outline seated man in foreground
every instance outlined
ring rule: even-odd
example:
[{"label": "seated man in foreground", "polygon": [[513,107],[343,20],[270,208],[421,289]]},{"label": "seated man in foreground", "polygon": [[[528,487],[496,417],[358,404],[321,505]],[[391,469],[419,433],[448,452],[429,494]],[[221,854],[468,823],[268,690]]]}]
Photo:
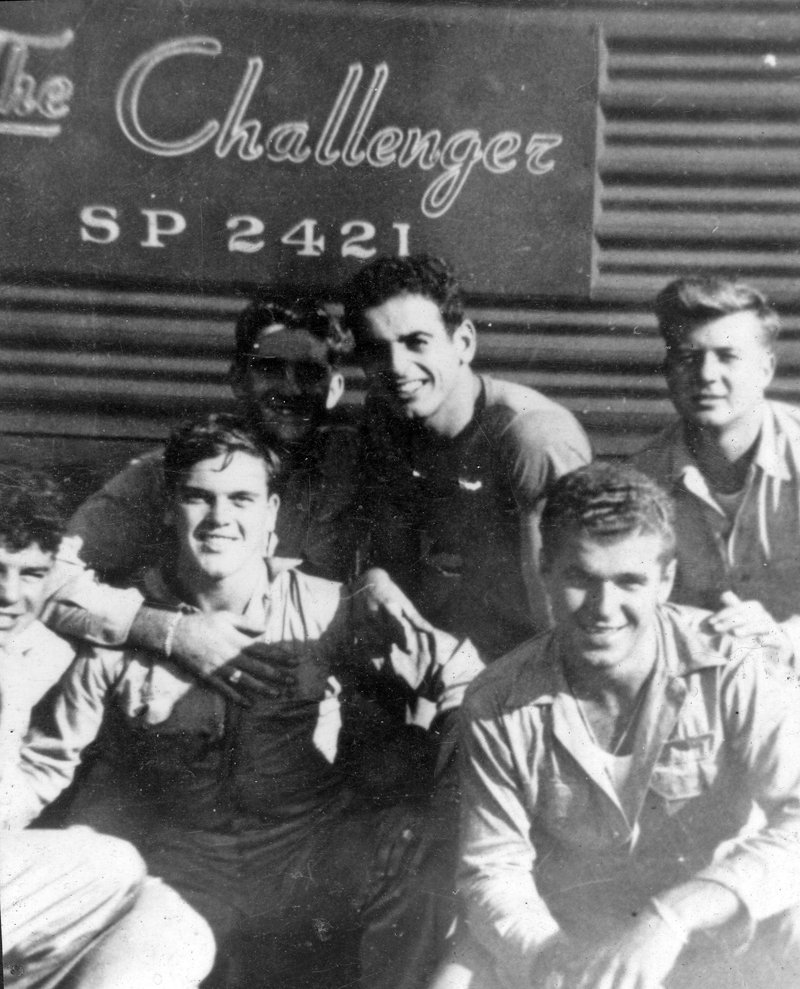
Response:
[{"label": "seated man in foreground", "polygon": [[[83,751],[103,730],[103,750],[73,804],[72,818],[134,841],[154,874],[163,877],[206,918],[234,968],[227,983],[251,986],[265,976],[282,985],[310,954],[307,944],[326,940],[333,932],[367,930],[362,949],[363,979],[369,985],[398,985],[432,930],[397,935],[398,904],[414,901],[417,886],[426,894],[437,880],[443,883],[442,901],[452,889],[453,865],[436,880],[400,871],[415,835],[392,811],[356,805],[334,758],[349,679],[357,664],[350,617],[351,601],[342,585],[287,569],[272,575],[263,552],[275,524],[279,501],[272,488],[278,461],[244,422],[231,416],[212,416],[189,424],[171,436],[164,454],[172,538],[161,566],[144,572],[140,584],[150,601],[171,611],[174,632],[186,615],[224,610],[264,626],[262,642],[294,667],[294,687],[243,708],[159,657],[139,651],[105,652],[80,658],[65,675],[51,716],[34,729],[22,753],[22,773],[29,785],[17,804],[17,814],[32,817],[70,783]],[[442,728],[481,664],[472,646],[435,632],[420,653],[427,662],[401,668],[406,684],[437,705],[432,729]],[[449,754],[443,743],[429,772],[443,769]],[[441,826],[438,836],[445,845],[453,836]],[[397,667],[405,658],[393,652]]]},{"label": "seated man in foreground", "polygon": [[[462,710],[463,820],[460,879],[472,940],[461,959],[439,974],[438,987],[459,985],[480,970],[473,982],[518,989],[551,986],[586,989],[728,989],[800,985],[800,758],[800,698],[792,672],[754,644],[706,631],[707,612],[667,605],[675,570],[672,504],[662,490],[632,468],[598,464],[569,474],[555,483],[542,517],[543,571],[556,623],[554,630],[517,648],[482,674],[467,694]],[[756,800],[766,820],[759,829],[739,835]]]},{"label": "seated man in foreground", "polygon": [[[20,989],[68,984],[74,989],[135,989],[156,982],[165,989],[187,989],[196,986],[212,965],[213,943],[206,923],[158,879],[147,878],[143,860],[128,843],[82,828],[64,830],[3,830],[0,834],[0,900],[2,907],[3,985]],[[23,468],[5,466],[0,473],[0,800],[12,801],[19,748],[29,723],[31,710],[75,658],[73,648],[36,621],[46,593],[46,582],[61,536],[61,496],[51,478]]]}]

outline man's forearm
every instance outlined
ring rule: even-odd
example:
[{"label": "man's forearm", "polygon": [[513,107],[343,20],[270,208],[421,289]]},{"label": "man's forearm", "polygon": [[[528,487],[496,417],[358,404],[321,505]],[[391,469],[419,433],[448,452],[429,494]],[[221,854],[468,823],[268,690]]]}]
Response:
[{"label": "man's forearm", "polygon": [[50,594],[42,618],[48,626],[58,633],[80,639],[96,645],[118,647],[127,644],[134,620],[142,604],[143,596],[134,588],[121,589],[99,582],[92,571],[83,570],[77,566],[60,561],[47,578],[51,583]]}]

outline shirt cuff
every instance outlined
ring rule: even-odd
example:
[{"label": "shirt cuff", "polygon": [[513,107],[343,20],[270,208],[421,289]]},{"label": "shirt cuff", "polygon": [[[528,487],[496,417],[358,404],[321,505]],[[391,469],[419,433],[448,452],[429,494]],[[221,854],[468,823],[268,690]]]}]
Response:
[{"label": "shirt cuff", "polygon": [[72,636],[100,646],[120,647],[126,644],[134,620],[145,598],[136,588],[120,589],[98,582],[91,571],[86,571],[59,591],[56,596],[49,604],[44,618],[47,625],[59,634]]}]

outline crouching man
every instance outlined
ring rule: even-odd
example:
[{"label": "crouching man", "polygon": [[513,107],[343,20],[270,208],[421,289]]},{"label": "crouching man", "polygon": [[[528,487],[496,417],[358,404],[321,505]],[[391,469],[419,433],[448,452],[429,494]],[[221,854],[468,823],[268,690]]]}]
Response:
[{"label": "crouching man", "polygon": [[62,535],[61,494],[49,476],[9,465],[0,474],[0,799],[6,828],[0,834],[0,900],[2,904],[3,980],[8,989],[36,989],[67,984],[74,989],[134,989],[157,982],[165,989],[191,989],[209,972],[213,959],[213,941],[206,922],[161,881],[147,877],[143,859],[130,844],[80,826],[62,831],[10,829],[11,820],[5,814],[18,796],[17,763],[21,741],[29,725],[31,710],[75,658],[73,647],[37,622],[46,594],[46,580]]},{"label": "crouching man", "polygon": [[[561,478],[553,487],[542,518],[543,570],[556,624],[551,632],[522,645],[484,673],[469,691],[463,707],[463,822],[460,879],[472,939],[461,958],[440,974],[438,986],[482,982],[517,989],[553,986],[586,989],[724,989],[800,985],[800,761],[797,754],[800,702],[792,673],[754,644],[708,632],[705,612],[666,604],[673,583],[675,546],[672,503],[656,484],[629,467],[593,465]],[[765,824],[742,832],[753,801],[764,811]]]},{"label": "crouching man", "polygon": [[[358,669],[349,595],[342,585],[284,568],[275,576],[263,558],[280,504],[274,488],[278,461],[244,422],[231,416],[213,416],[190,423],[170,437],[164,456],[171,538],[162,565],[144,572],[140,585],[149,602],[172,615],[172,632],[187,615],[225,610],[265,628],[261,641],[294,668],[294,685],[259,697],[249,708],[234,703],[164,659],[138,650],[98,653],[74,664],[63,680],[51,715],[35,727],[22,753],[22,770],[28,781],[27,814],[34,815],[69,783],[85,749],[103,730],[102,754],[72,805],[72,818],[134,841],[154,874],[162,877],[209,921],[226,962],[225,985],[288,984],[315,956],[309,948],[344,932],[355,938],[365,930],[361,953],[363,981],[371,985],[398,985],[406,976],[421,984],[412,970],[421,949],[437,932],[427,926],[411,931],[418,905],[442,887],[440,902],[449,903],[454,877],[454,856],[441,859],[450,866],[435,877],[412,872],[419,834],[452,842],[453,829],[429,824],[434,807],[417,808],[430,826],[418,829],[408,823],[416,818],[355,804],[335,756],[351,672]],[[444,732],[428,768],[434,776],[448,762],[445,723],[482,664],[472,646],[432,632],[417,657],[392,654],[407,686],[436,706],[432,730]]]}]

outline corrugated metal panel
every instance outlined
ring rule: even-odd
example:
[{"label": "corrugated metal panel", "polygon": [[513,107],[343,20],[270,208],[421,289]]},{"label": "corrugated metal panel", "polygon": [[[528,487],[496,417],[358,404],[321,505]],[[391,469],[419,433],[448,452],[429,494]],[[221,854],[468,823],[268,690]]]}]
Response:
[{"label": "corrugated metal panel", "polygon": [[645,299],[676,273],[723,270],[754,280],[777,300],[793,300],[800,261],[800,91],[798,87],[800,24],[798,16],[725,17],[689,14],[681,17],[660,15],[610,16],[603,24],[604,56],[600,83],[599,212],[595,228],[598,248],[594,297],[605,299]]},{"label": "corrugated metal panel", "polygon": [[[675,273],[700,270],[732,272],[752,279],[780,302],[787,326],[776,395],[800,401],[800,308],[795,287],[800,241],[800,86],[800,20],[794,0],[708,2],[656,0],[648,5],[623,1],[569,6],[564,15],[596,18],[602,39],[595,272],[592,301],[533,300],[524,308],[485,298],[471,310],[480,330],[479,368],[533,385],[572,408],[584,422],[600,454],[625,453],[637,448],[671,413],[659,368],[661,348],[648,307],[655,292]],[[117,467],[128,454],[162,438],[171,425],[189,412],[231,405],[225,380],[240,297],[82,288],[0,285],[0,458],[82,465],[69,473],[77,493]],[[359,400],[361,379],[355,369],[349,374],[350,400]]]}]

